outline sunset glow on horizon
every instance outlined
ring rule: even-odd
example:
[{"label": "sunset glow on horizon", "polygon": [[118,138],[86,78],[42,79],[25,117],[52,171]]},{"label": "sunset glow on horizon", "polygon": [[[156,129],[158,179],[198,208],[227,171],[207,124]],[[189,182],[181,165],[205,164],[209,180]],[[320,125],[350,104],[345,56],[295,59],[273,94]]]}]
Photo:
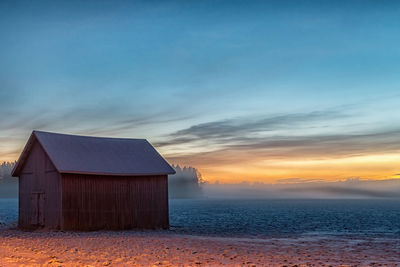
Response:
[{"label": "sunset glow on horizon", "polygon": [[32,3],[28,1],[15,4],[0,2],[1,15],[0,74],[0,161],[16,161],[33,129],[71,134],[147,139],[170,163],[196,167],[207,182],[232,183],[249,182],[278,183],[293,178],[314,181],[336,181],[354,177],[362,179],[399,179],[400,167],[400,4],[394,1],[351,1],[340,1],[220,1],[182,2],[177,1],[129,2],[85,1],[76,6],[68,1]]}]

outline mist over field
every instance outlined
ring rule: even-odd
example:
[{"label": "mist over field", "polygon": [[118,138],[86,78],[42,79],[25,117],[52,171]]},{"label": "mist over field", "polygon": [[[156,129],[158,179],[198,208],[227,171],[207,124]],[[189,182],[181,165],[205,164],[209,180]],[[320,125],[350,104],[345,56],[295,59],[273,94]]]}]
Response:
[{"label": "mist over field", "polygon": [[[170,175],[168,180],[169,190],[169,198],[194,198],[201,197],[203,194],[201,186],[204,183],[201,177],[201,175],[197,169],[189,166],[172,165],[177,174]],[[0,198],[18,198],[18,178],[12,177],[11,174],[13,168],[16,162],[3,162],[0,166]]]},{"label": "mist over field", "polygon": [[178,165],[171,165],[177,173],[173,175],[169,175],[168,180],[168,189],[170,198],[197,198],[203,196],[202,186],[204,182],[199,171],[195,168],[189,166],[189,167],[185,166],[182,168]]},{"label": "mist over field", "polygon": [[0,164],[0,198],[17,198],[18,196],[18,179],[14,177],[11,177],[11,172],[14,166],[15,162],[4,162]]},{"label": "mist over field", "polygon": [[[173,175],[169,175],[168,181],[170,198],[258,198],[313,198],[317,199],[344,198],[400,198],[400,179],[372,180],[363,180],[356,177],[341,181],[336,181],[332,182],[314,179],[304,179],[298,178],[282,179],[274,184],[241,182],[243,183],[209,183],[203,179],[201,174],[198,169],[190,166],[171,165],[177,173]],[[0,198],[18,198],[18,179],[10,175],[15,162],[3,162],[0,166]]]},{"label": "mist over field", "polygon": [[344,181],[329,182],[323,181],[311,181],[299,179],[287,179],[275,184],[254,183],[222,184],[206,184],[202,185],[205,197],[213,198],[278,198],[282,199],[287,198],[313,198],[317,199],[354,198],[400,198],[400,179],[376,180],[361,180],[357,178],[350,178]]}]

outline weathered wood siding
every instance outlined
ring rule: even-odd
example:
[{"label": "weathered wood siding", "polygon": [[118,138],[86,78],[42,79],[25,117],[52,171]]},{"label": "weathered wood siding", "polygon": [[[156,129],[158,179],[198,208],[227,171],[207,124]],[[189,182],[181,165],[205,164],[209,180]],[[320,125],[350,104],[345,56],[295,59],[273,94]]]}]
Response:
[{"label": "weathered wood siding", "polygon": [[19,179],[19,217],[18,224],[20,228],[29,228],[27,229],[42,227],[53,229],[59,229],[61,216],[61,177],[55,168],[39,143],[35,141],[32,146],[30,154],[23,167]]},{"label": "weathered wood siding", "polygon": [[158,228],[169,228],[168,198],[168,190],[167,175],[155,176],[134,176],[130,177],[112,176],[84,175],[76,174],[62,174],[62,216],[63,218],[61,228],[67,230],[92,230],[105,229]]}]

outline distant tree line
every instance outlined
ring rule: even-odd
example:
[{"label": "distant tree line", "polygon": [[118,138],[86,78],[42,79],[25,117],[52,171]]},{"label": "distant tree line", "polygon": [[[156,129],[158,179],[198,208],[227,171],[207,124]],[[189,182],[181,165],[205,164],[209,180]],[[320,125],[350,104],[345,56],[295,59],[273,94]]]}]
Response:
[{"label": "distant tree line", "polygon": [[196,168],[188,166],[184,166],[183,168],[178,165],[171,165],[177,173],[173,175],[169,175],[168,179],[169,193],[170,198],[196,198],[202,196],[202,190],[201,186],[204,182],[200,173]]},{"label": "distant tree line", "polygon": [[3,181],[15,181],[16,179],[11,176],[11,173],[14,167],[16,162],[2,162],[0,166],[0,179]]},{"label": "distant tree line", "polygon": [[0,166],[0,198],[16,198],[18,195],[18,179],[14,177],[11,176],[12,169],[14,168],[16,162],[2,162]]}]

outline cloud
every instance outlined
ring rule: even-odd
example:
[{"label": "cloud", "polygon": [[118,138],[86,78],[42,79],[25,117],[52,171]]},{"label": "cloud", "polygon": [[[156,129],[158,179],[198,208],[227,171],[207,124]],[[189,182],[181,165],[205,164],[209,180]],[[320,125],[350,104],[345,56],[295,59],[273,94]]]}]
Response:
[{"label": "cloud", "polygon": [[214,142],[239,141],[246,141],[245,135],[246,136],[263,132],[272,132],[278,129],[293,129],[293,127],[297,127],[302,128],[302,125],[306,123],[307,127],[310,123],[320,121],[340,118],[346,116],[338,111],[318,111],[307,113],[279,114],[274,116],[258,117],[257,116],[241,118],[230,119],[211,122],[194,125],[186,129],[180,130],[173,133],[168,136],[170,140],[159,144],[159,145],[164,146],[172,145],[190,141],[203,140],[209,140]]},{"label": "cloud", "polygon": [[320,182],[324,180],[320,179],[312,179],[296,178],[287,178],[283,179],[279,179],[275,182],[280,183],[286,184],[291,183],[303,183]]},{"label": "cloud", "polygon": [[[156,146],[172,148],[167,156],[171,162],[183,162],[187,164],[214,165],[229,163],[243,163],[256,158],[260,159],[286,159],[290,158],[303,159],[311,158],[316,159],[337,158],[389,153],[400,151],[400,129],[392,128],[387,128],[363,130],[354,131],[351,125],[346,125],[344,121],[349,118],[351,122],[354,118],[340,111],[331,110],[297,114],[283,114],[274,116],[238,118],[228,119],[194,125],[185,129],[177,131],[166,136],[164,140],[155,143]],[[180,146],[189,147],[189,149],[180,150]]]},{"label": "cloud", "polygon": [[11,160],[17,158],[32,130],[39,130],[86,135],[93,135],[146,138],[150,138],[143,133],[143,128],[153,125],[159,125],[177,121],[184,120],[188,117],[183,115],[177,116],[173,116],[168,112],[149,112],[146,114],[135,113],[130,110],[116,103],[100,105],[95,104],[82,106],[73,106],[69,108],[47,107],[30,111],[24,110],[14,110],[8,114],[0,117],[0,160]]},{"label": "cloud", "polygon": [[122,132],[132,130],[144,126],[155,124],[167,123],[176,121],[184,120],[190,116],[173,116],[168,112],[149,112],[145,114],[136,113],[127,108],[125,108],[119,104],[115,103],[113,104],[97,105],[95,104],[83,106],[75,106],[65,109],[57,109],[57,107],[51,107],[39,109],[30,112],[25,110],[16,112],[10,116],[0,118],[0,131],[7,131],[15,133],[30,131],[35,129],[40,130],[46,130],[71,131],[75,133],[88,134],[105,134],[118,135]]},{"label": "cloud", "polygon": [[245,140],[241,138],[237,143],[232,142],[228,144],[224,144],[222,148],[213,149],[213,145],[209,147],[210,151],[191,152],[169,153],[166,157],[172,162],[183,162],[197,166],[201,165],[216,166],[223,164],[242,164],[252,161],[257,160],[261,161],[266,160],[303,159],[301,160],[313,159],[320,160],[366,156],[375,154],[398,153],[400,150],[400,130],[369,134],[325,136],[284,136],[248,139]]}]

